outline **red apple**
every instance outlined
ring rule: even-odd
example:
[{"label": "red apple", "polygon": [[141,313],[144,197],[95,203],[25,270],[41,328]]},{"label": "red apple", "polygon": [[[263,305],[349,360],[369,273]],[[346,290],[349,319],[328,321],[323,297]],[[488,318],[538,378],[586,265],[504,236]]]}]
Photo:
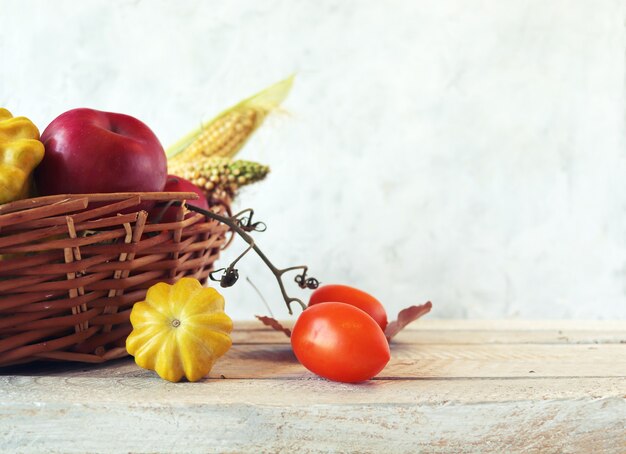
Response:
[{"label": "red apple", "polygon": [[[195,200],[190,200],[186,201],[186,204],[207,210],[210,208],[206,197],[200,188],[199,188],[191,182],[183,178],[168,174],[164,190],[166,192],[194,192],[198,194],[199,198]],[[162,213],[164,206],[155,206],[150,212],[149,219],[155,222],[158,218],[160,223],[176,222],[177,215],[179,207],[172,206]]]},{"label": "red apple", "polygon": [[36,170],[36,181],[39,192],[43,195],[73,193],[147,192],[162,191],[165,185],[167,172],[167,159],[162,146],[156,136],[144,123],[133,117],[122,114],[105,112],[84,108],[66,111],[50,123],[41,136],[41,140],[45,146],[45,154],[42,162]]}]

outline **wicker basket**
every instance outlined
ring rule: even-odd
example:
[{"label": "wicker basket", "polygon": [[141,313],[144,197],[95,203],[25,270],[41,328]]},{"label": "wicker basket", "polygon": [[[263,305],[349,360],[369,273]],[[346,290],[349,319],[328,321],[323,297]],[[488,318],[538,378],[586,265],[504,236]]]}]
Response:
[{"label": "wicker basket", "polygon": [[[176,210],[176,222],[151,224],[147,222],[147,213],[141,209],[147,201],[164,202],[197,198],[193,193],[116,193],[100,194],[51,196],[24,200],[0,206],[0,304],[0,366],[44,359],[98,363],[126,355],[125,340],[131,330],[129,315],[133,304],[143,299],[149,287],[158,282],[172,282],[184,275],[206,280],[221,249],[226,246],[227,226],[198,214],[185,214],[183,207],[169,208]],[[229,212],[228,203],[211,207],[218,213]]]}]

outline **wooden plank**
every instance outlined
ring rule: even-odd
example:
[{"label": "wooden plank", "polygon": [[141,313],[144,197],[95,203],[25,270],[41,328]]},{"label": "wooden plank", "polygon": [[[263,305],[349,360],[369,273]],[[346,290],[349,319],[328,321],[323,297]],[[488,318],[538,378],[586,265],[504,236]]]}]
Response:
[{"label": "wooden plank", "polygon": [[[501,345],[444,345],[431,344],[426,346],[396,345],[392,347],[392,357],[386,368],[379,374],[379,378],[407,379],[442,378],[517,378],[540,377],[626,377],[626,345],[525,345],[521,344]],[[244,379],[296,379],[313,376],[298,363],[288,344],[258,344],[254,345],[236,345],[215,365],[210,376]],[[143,372],[130,360],[110,368],[106,365],[96,368],[86,367],[79,365],[59,365],[55,372],[45,365],[22,366],[22,369],[0,370],[0,373],[22,374],[29,375],[59,375],[104,377],[113,374],[117,376],[140,376]]]},{"label": "wooden plank", "polygon": [[619,454],[625,451],[623,416],[625,409],[621,399],[574,401],[565,404],[559,401],[525,402],[504,405],[494,404],[390,407],[386,405],[314,405],[307,407],[292,407],[237,405],[171,407],[100,405],[69,406],[65,404],[37,407],[28,404],[8,410],[0,407],[0,417],[7,422],[0,427],[0,448],[7,452],[60,452],[73,453],[96,452],[157,452],[180,453],[233,452],[249,453],[272,452],[434,452],[473,453],[477,452],[512,453],[569,452]]},{"label": "wooden plank", "polygon": [[[397,345],[392,348],[392,357],[388,365],[379,376],[383,378],[449,378],[470,377],[483,378],[506,377],[626,377],[626,345],[600,345],[596,346],[574,345],[501,345],[463,346],[430,344],[421,348]],[[312,377],[296,360],[289,345],[268,345],[236,345],[223,360],[217,363],[211,375],[215,377],[223,375],[229,378],[300,378],[304,373]]]},{"label": "wooden plank", "polygon": [[[624,382],[613,379],[559,379],[523,380],[492,381],[477,389],[472,380],[450,381],[377,381],[364,385],[344,385],[318,380],[302,380],[293,382],[213,380],[192,384],[172,384],[153,378],[140,377],[119,379],[105,378],[3,377],[0,381],[0,451],[5,452],[273,452],[348,451],[371,452],[592,452],[621,453],[626,448]],[[585,399],[573,389],[588,393]]]},{"label": "wooden plank", "polygon": [[[598,331],[615,331],[626,332],[626,320],[530,320],[526,319],[522,320],[515,319],[505,320],[470,320],[436,319],[431,318],[427,316],[412,323],[404,329],[409,330],[470,330],[493,331],[508,331],[513,330],[520,331],[567,330]],[[237,329],[246,330],[255,330],[265,327],[259,320],[240,320],[235,323]],[[295,323],[295,319],[281,320],[285,326],[290,327]]]},{"label": "wooden plank", "polygon": [[344,404],[429,405],[492,403],[534,400],[541,401],[579,399],[626,398],[626,381],[622,378],[551,378],[493,379],[486,381],[489,386],[478,386],[475,379],[375,380],[361,384],[346,384],[333,382],[317,377],[302,376],[299,380],[262,380],[209,378],[195,383],[170,383],[160,379],[156,374],[134,367],[134,374],[118,373],[111,369],[109,374],[70,376],[0,376],[0,405],[26,404],[36,402],[46,405],[65,403],[69,405],[111,403],[125,405],[164,406],[182,407],[188,405],[219,405],[252,403],[259,405],[296,406]]},{"label": "wooden plank", "polygon": [[[539,330],[535,331],[515,330],[450,330],[428,329],[407,329],[396,336],[392,342],[396,344],[525,344],[626,344],[626,331],[612,330]],[[290,341],[284,334],[267,328],[250,327],[241,328],[237,325],[232,334],[233,341],[240,344],[247,343],[281,343],[286,344]]]},{"label": "wooden plank", "polygon": [[[594,321],[584,322],[567,320],[563,321],[538,321],[516,320],[493,321],[471,320],[450,320],[422,319],[411,324],[394,339],[394,343],[439,344],[512,344],[519,343],[542,344],[626,344],[626,321]],[[272,330],[257,320],[253,321],[236,321],[233,339],[235,343],[288,343],[289,339],[282,333]],[[281,321],[285,327],[293,328],[294,320]]]},{"label": "wooden plank", "polygon": [[601,331],[605,330],[622,331],[626,331],[626,320],[536,320],[522,319],[488,320],[457,320],[443,319],[423,318],[409,325],[411,329],[433,329],[437,330],[441,329],[450,330],[462,329],[475,330],[525,330],[529,331],[544,330],[594,330]]}]

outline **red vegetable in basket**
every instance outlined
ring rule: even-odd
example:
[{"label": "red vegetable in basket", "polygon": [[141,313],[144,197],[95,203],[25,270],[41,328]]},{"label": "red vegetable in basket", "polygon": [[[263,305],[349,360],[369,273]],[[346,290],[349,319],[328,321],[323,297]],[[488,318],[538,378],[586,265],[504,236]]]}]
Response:
[{"label": "red vegetable in basket", "polygon": [[292,348],[298,360],[308,369],[318,375],[331,380],[350,383],[355,383],[367,380],[378,374],[386,365],[390,358],[390,349],[384,334],[377,322],[362,310],[348,304],[335,302],[329,302],[312,305],[300,315],[293,328],[291,338]]},{"label": "red vegetable in basket", "polygon": [[38,189],[42,195],[74,193],[147,192],[162,191],[165,185],[167,172],[167,160],[163,148],[155,134],[143,123],[137,119],[123,114],[105,112],[84,108],[79,108],[64,113],[51,122],[42,134],[41,139],[45,147],[45,154],[42,162],[34,173]]},{"label": "red vegetable in basket", "polygon": [[[164,190],[166,192],[195,192],[199,198],[195,200],[190,200],[186,201],[186,204],[207,210],[209,209],[209,204],[202,190],[186,179],[172,175],[168,175]],[[160,223],[175,222],[179,208],[174,206],[168,208],[163,212],[164,207],[157,206],[150,211],[150,219],[155,220],[160,217]]]},{"label": "red vegetable in basket", "polygon": [[309,306],[324,302],[340,302],[352,305],[364,311],[372,317],[384,332],[388,323],[386,311],[381,303],[371,295],[358,289],[344,285],[326,285],[320,287],[314,291],[310,297]]}]

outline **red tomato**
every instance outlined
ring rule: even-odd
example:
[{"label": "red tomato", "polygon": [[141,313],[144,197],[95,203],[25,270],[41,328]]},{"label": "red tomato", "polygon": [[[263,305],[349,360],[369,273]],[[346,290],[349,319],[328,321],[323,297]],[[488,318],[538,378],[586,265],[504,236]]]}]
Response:
[{"label": "red tomato", "polygon": [[328,302],[309,307],[299,316],[292,330],[291,343],[294,352],[300,363],[313,373],[331,380],[349,383],[355,383],[367,380],[378,374],[386,365],[390,358],[389,346],[384,334],[377,323],[365,312],[353,306],[344,303]]},{"label": "red tomato", "polygon": [[352,305],[366,312],[376,321],[384,332],[388,322],[386,311],[381,303],[375,298],[369,294],[358,289],[344,285],[326,285],[320,287],[311,294],[309,306],[324,302],[340,302]]}]

